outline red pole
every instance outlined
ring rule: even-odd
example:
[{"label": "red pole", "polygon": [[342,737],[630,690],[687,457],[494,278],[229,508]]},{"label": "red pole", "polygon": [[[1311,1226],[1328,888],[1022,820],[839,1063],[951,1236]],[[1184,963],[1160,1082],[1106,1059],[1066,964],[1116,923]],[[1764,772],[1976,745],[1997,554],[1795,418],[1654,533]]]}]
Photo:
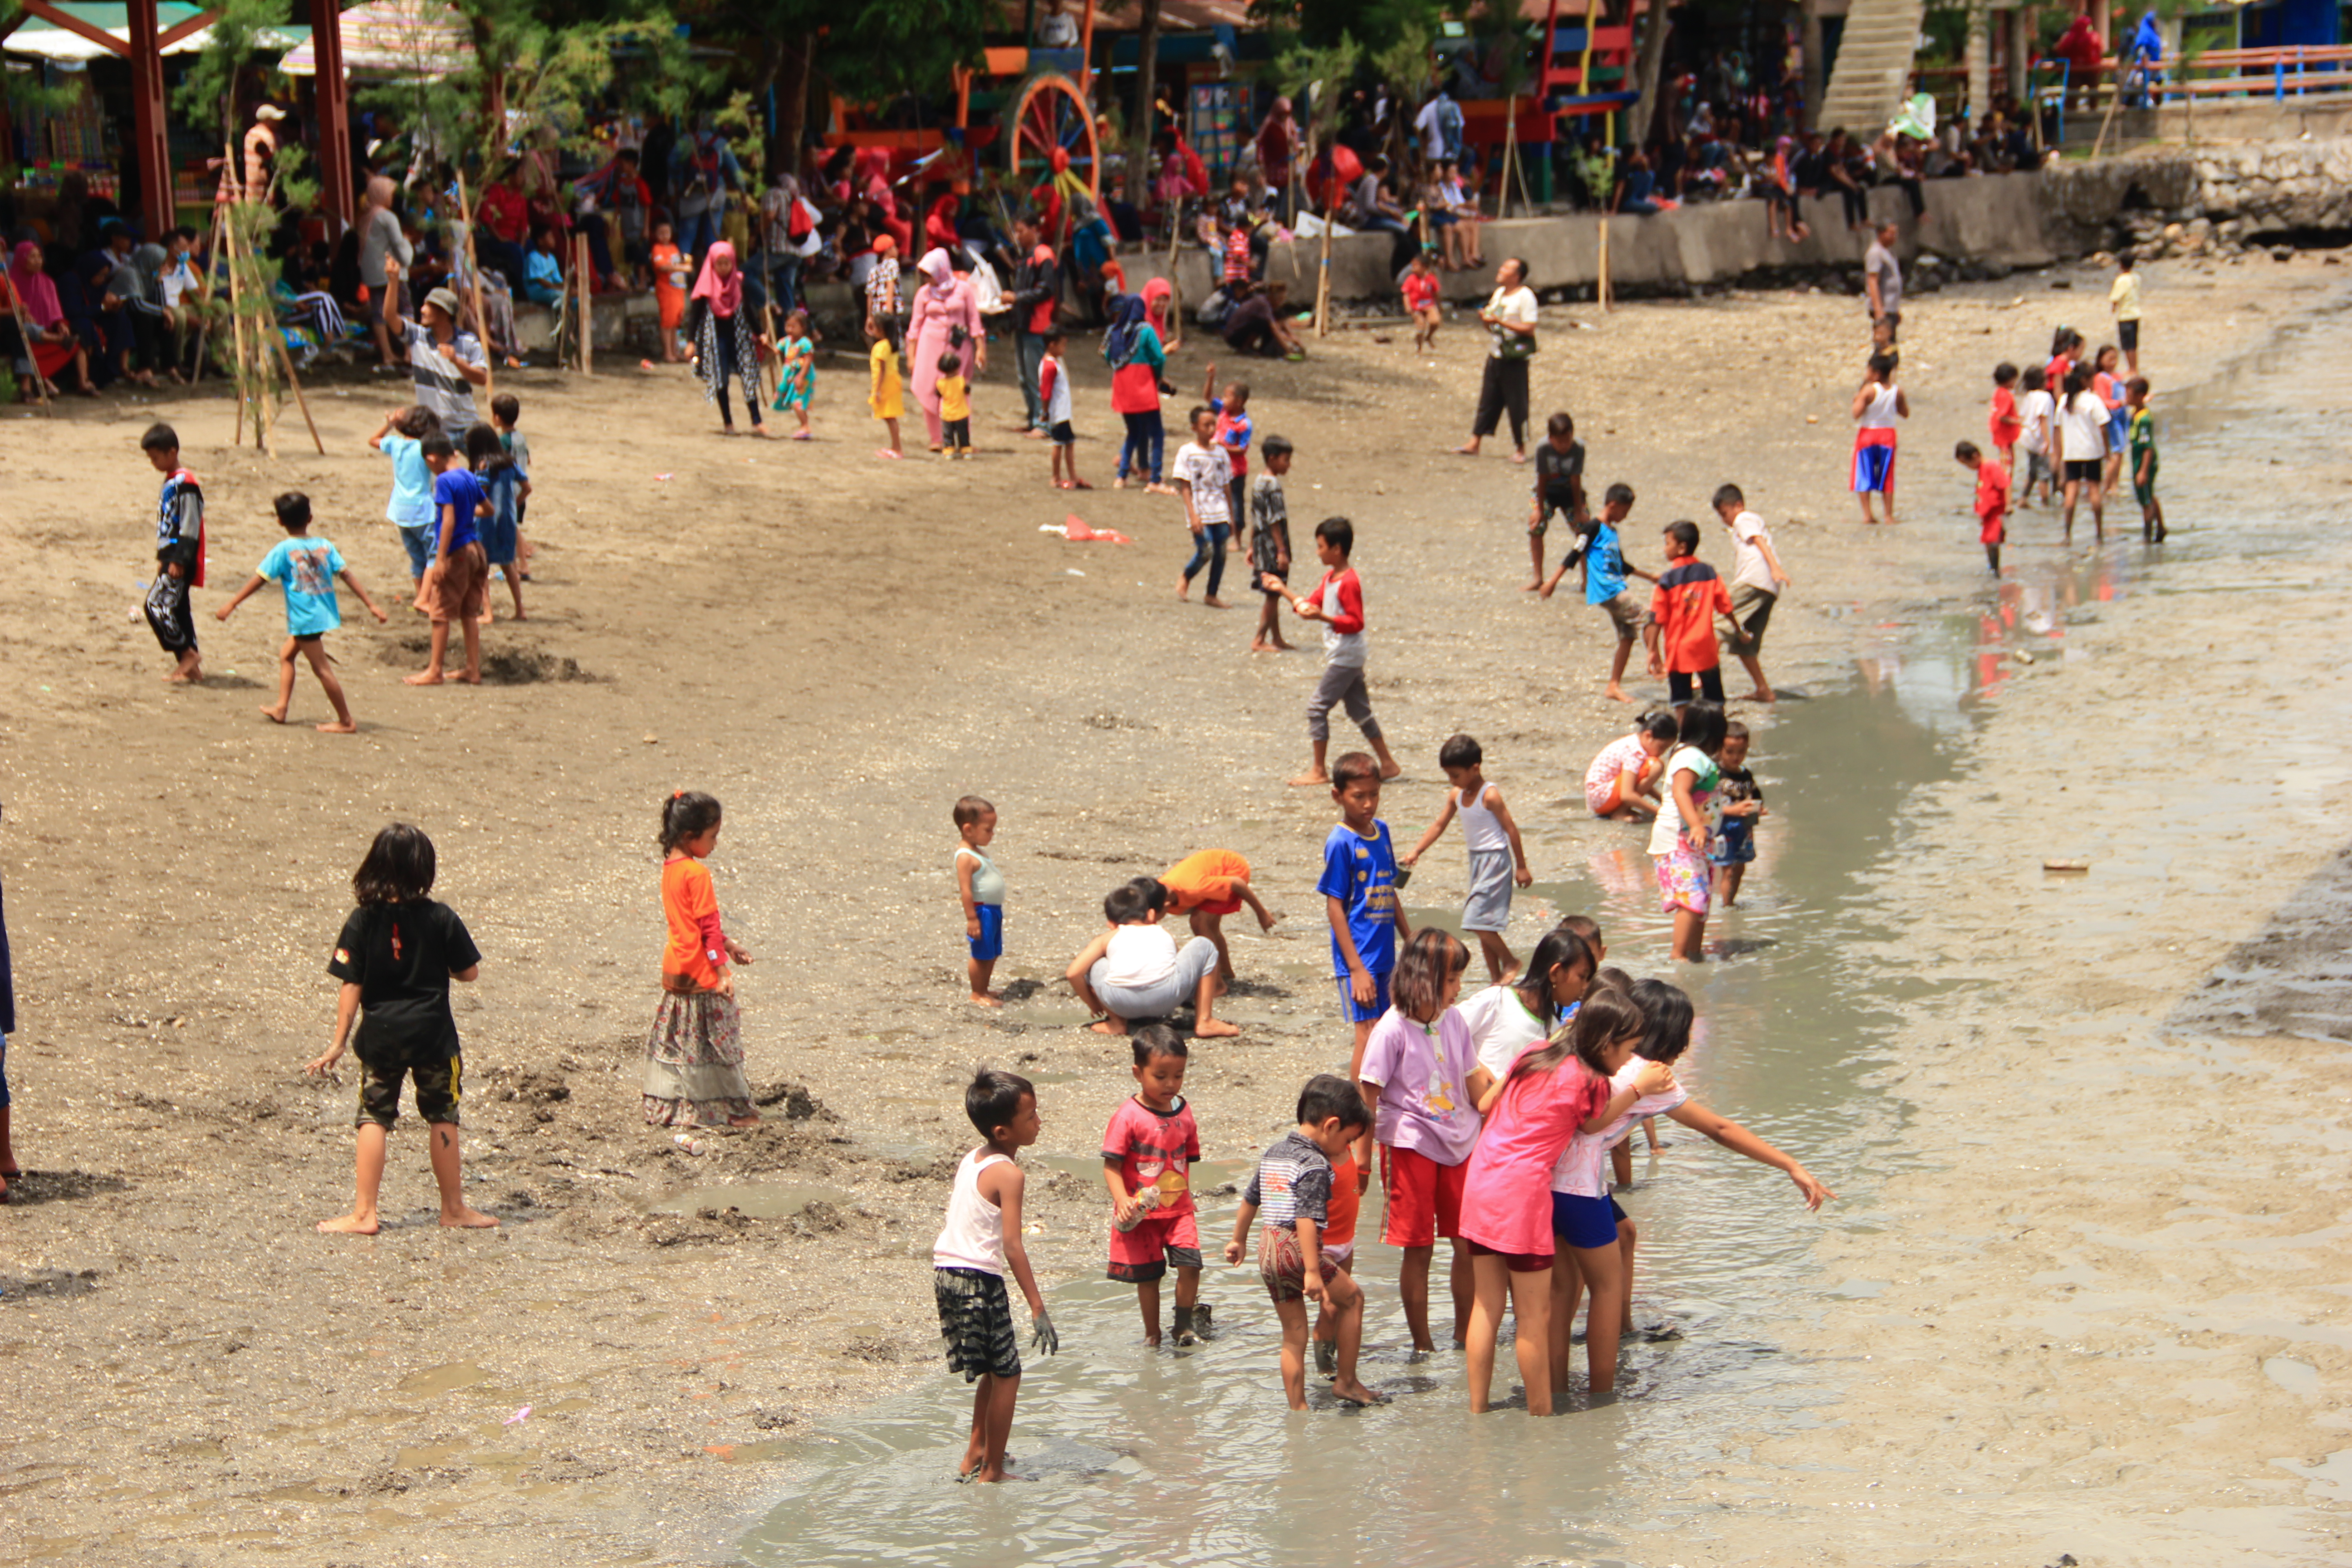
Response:
[{"label": "red pole", "polygon": [[336,235],[350,227],[356,218],[350,131],[349,97],[340,32],[341,0],[311,0],[312,37],[315,62],[314,87],[322,195]]},{"label": "red pole", "polygon": [[127,16],[133,110],[134,149],[141,179],[140,208],[148,238],[159,242],[175,220],[173,178],[166,132],[166,112],[156,0],[128,0]]}]

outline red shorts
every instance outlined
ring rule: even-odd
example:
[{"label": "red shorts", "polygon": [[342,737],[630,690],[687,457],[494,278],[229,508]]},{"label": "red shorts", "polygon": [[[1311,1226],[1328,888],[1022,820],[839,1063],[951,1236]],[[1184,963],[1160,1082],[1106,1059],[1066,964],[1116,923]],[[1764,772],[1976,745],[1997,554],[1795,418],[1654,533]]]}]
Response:
[{"label": "red shorts", "polygon": [[1170,1267],[1199,1268],[1202,1264],[1194,1213],[1189,1208],[1181,1212],[1146,1219],[1128,1232],[1110,1229],[1108,1277],[1127,1283],[1146,1283],[1162,1279]]},{"label": "red shorts", "polygon": [[1473,1257],[1496,1257],[1502,1260],[1510,1273],[1522,1274],[1548,1271],[1552,1268],[1555,1257],[1554,1253],[1530,1254],[1503,1253],[1470,1240],[1466,1245]]},{"label": "red shorts", "polygon": [[1242,900],[1234,899],[1204,901],[1196,906],[1192,912],[1222,917],[1238,912],[1243,907]]},{"label": "red shorts", "polygon": [[1381,1238],[1387,1245],[1408,1247],[1433,1247],[1438,1238],[1456,1236],[1467,1163],[1447,1166],[1414,1150],[1384,1145],[1381,1148],[1385,1209]]}]

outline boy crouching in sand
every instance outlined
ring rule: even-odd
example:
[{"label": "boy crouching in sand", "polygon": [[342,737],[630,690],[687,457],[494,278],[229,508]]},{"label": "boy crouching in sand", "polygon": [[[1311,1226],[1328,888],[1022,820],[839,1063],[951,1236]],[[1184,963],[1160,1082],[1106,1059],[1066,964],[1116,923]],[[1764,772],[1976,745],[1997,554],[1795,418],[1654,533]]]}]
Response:
[{"label": "boy crouching in sand", "polygon": [[1009,1267],[1032,1313],[1031,1349],[1051,1355],[1058,1351],[1058,1336],[1046,1311],[1023,1243],[1022,1205],[1025,1177],[1013,1159],[1018,1150],[1036,1142],[1042,1130],[1033,1085],[1019,1075],[982,1068],[965,1092],[966,1112],[984,1141],[958,1165],[943,1226],[934,1245],[935,1294],[949,1364],[976,1385],[970,1440],[958,1469],[959,1479],[996,1482],[1005,1479],[1005,1453],[1022,1376],[1020,1352],[1003,1276]]}]

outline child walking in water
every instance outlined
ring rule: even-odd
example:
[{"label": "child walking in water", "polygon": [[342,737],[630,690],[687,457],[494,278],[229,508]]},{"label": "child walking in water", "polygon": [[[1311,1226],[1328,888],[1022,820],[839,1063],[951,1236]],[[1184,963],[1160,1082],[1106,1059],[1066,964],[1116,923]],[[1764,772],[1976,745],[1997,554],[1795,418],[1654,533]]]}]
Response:
[{"label": "child walking in water", "polygon": [[869,355],[870,375],[869,405],[873,417],[885,423],[889,445],[877,450],[877,456],[896,460],[904,457],[898,423],[903,415],[903,385],[905,374],[900,353],[900,330],[894,316],[881,316],[876,321],[877,333]]},{"label": "child walking in water", "polygon": [[458,1228],[493,1227],[499,1221],[468,1206],[463,1197],[459,1144],[460,1042],[448,1001],[449,981],[474,982],[481,956],[463,922],[448,907],[428,898],[437,872],[435,847],[421,829],[397,822],[380,830],[352,879],[357,906],[340,932],[329,973],[341,983],[331,1047],[305,1069],[311,1075],[325,1075],[341,1059],[359,1016],[355,1047],[361,1068],[354,1205],[349,1215],[318,1224],[320,1232],[373,1236],[380,1229],[379,1197],[389,1131],[396,1123],[402,1082],[413,1078],[418,1114],[429,1124],[430,1164],[440,1194],[440,1225]]},{"label": "child walking in water", "polygon": [[1031,1349],[1051,1356],[1058,1352],[1058,1336],[1045,1306],[1023,1242],[1024,1173],[1014,1160],[1018,1151],[1037,1142],[1042,1128],[1033,1085],[1019,1075],[982,1068],[964,1093],[966,1114],[984,1140],[958,1166],[941,1230],[934,1243],[935,1296],[949,1366],[976,1386],[969,1442],[958,1468],[958,1479],[992,1484],[1005,1479],[1006,1449],[1022,1374],[1019,1343],[1004,1281],[1009,1268],[1032,1313]]},{"label": "child walking in water", "polygon": [[751,963],[751,953],[724,934],[706,859],[717,844],[722,823],[721,805],[707,793],[677,791],[662,806],[659,841],[665,856],[660,889],[667,932],[662,961],[662,998],[647,1039],[642,1099],[646,1121],[652,1125],[748,1127],[759,1122],[744,1072],[733,977],[727,965]]},{"label": "child walking in water", "polygon": [[1172,1267],[1177,1273],[1173,1343],[1181,1348],[1197,1342],[1193,1320],[1202,1262],[1188,1171],[1202,1153],[1197,1126],[1181,1092],[1189,1049],[1181,1036],[1163,1024],[1141,1027],[1133,1037],[1133,1070],[1139,1090],[1120,1104],[1106,1130],[1101,1151],[1105,1179],[1114,1208],[1108,1277],[1136,1286],[1148,1345],[1160,1344],[1160,1281]]},{"label": "child walking in water", "polygon": [[1678,744],[1664,764],[1668,803],[1656,814],[1648,851],[1654,860],[1664,911],[1674,919],[1671,958],[1680,962],[1702,962],[1701,944],[1711,902],[1712,882],[1708,856],[1721,815],[1715,798],[1722,776],[1716,757],[1727,733],[1723,710],[1713,702],[1691,702],[1682,714]]},{"label": "child walking in water", "polygon": [[1465,1165],[1482,1126],[1475,1109],[1493,1079],[1480,1065],[1465,1020],[1454,1007],[1469,957],[1467,948],[1444,931],[1424,930],[1408,945],[1391,983],[1394,1005],[1375,1026],[1358,1070],[1358,1088],[1372,1115],[1385,1201],[1382,1241],[1403,1249],[1399,1274],[1400,1296],[1415,1352],[1435,1350],[1429,1317],[1431,1270],[1437,1240],[1452,1237],[1453,1342],[1464,1342],[1471,1296],[1470,1258],[1459,1237],[1459,1214]]},{"label": "child walking in water", "polygon": [[1979,521],[1979,535],[1991,572],[1998,578],[2000,568],[2000,549],[2005,540],[2005,519],[2009,510],[2010,475],[2003,466],[1984,457],[1972,442],[1961,441],[1955,447],[1955,459],[1974,474],[1976,484],[1973,506]]},{"label": "child walking in water", "polygon": [[277,724],[287,723],[296,676],[295,661],[298,652],[307,658],[335,713],[334,722],[316,725],[320,732],[355,733],[356,726],[323,643],[324,635],[341,624],[332,579],[340,574],[380,625],[388,618],[367,594],[331,542],[309,536],[312,512],[309,498],[297,491],[278,496],[273,506],[288,538],[277,544],[256,568],[255,575],[215,616],[225,623],[238,605],[270,580],[282,584],[288,637],[280,651],[278,701],[261,712]]},{"label": "child walking in water", "polygon": [[970,955],[968,969],[971,1002],[985,1007],[1002,1007],[1002,999],[989,987],[993,967],[1003,952],[1003,879],[985,851],[994,836],[998,815],[991,804],[979,796],[964,796],[956,803],[951,816],[961,839],[952,859],[964,913]]},{"label": "child walking in water", "polygon": [[1893,501],[1898,420],[1908,417],[1907,399],[1895,381],[1896,361],[1891,353],[1878,353],[1869,358],[1867,377],[1853,397],[1853,415],[1857,426],[1851,476],[1852,489],[1858,498],[1865,524],[1878,523],[1870,497],[1884,494],[1887,525],[1896,522]]},{"label": "child walking in water", "polygon": [[803,440],[811,439],[810,411],[814,393],[815,368],[807,311],[795,308],[786,318],[783,340],[778,346],[781,361],[778,391],[771,407],[777,412],[792,412],[799,423],[792,439]]},{"label": "child walking in water", "polygon": [[2163,542],[2168,533],[2161,504],[2155,489],[2159,466],[2155,421],[2149,405],[2150,385],[2147,378],[2134,375],[2127,384],[2126,392],[2130,417],[2128,428],[2129,459],[2135,498],[2142,508],[2144,542]]},{"label": "child walking in water", "polygon": [[1371,1120],[1358,1092],[1344,1079],[1320,1073],[1307,1081],[1297,1103],[1297,1128],[1261,1155],[1237,1211],[1234,1235],[1223,1251],[1228,1265],[1238,1266],[1247,1258],[1252,1223],[1260,1222],[1258,1269],[1283,1327],[1279,1363],[1286,1400],[1292,1410],[1306,1410],[1305,1373],[1309,1326],[1305,1303],[1309,1299],[1335,1315],[1337,1334],[1335,1395],[1345,1404],[1360,1406],[1383,1402],[1383,1396],[1361,1384],[1356,1372],[1362,1324],[1363,1295],[1345,1269],[1327,1268],[1320,1245],[1335,1185],[1333,1167]]},{"label": "child walking in water", "polygon": [[1469,889],[1462,918],[1462,929],[1478,937],[1492,985],[1507,984],[1517,976],[1519,967],[1505,939],[1514,887],[1529,887],[1534,880],[1518,829],[1498,790],[1483,778],[1483,750],[1474,737],[1458,733],[1443,742],[1438,758],[1450,784],[1438,817],[1412,849],[1399,858],[1399,865],[1411,868],[1459,814],[1470,860]]}]

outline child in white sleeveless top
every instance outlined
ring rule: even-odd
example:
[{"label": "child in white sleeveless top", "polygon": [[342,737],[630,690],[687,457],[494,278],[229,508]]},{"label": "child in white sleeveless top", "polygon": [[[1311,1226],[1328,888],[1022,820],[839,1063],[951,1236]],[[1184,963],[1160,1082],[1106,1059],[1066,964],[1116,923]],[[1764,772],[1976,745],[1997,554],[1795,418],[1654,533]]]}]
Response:
[{"label": "child in white sleeveless top", "polygon": [[943,1226],[934,1245],[935,1294],[950,1366],[976,1386],[970,1441],[959,1467],[959,1479],[995,1483],[1005,1479],[1005,1453],[1023,1368],[1004,1279],[1008,1267],[1032,1311],[1031,1349],[1051,1355],[1058,1351],[1058,1336],[1045,1309],[1021,1237],[1024,1176],[1013,1158],[1018,1150],[1036,1142],[1042,1128],[1033,1085],[1019,1075],[982,1068],[964,1092],[967,1113],[985,1142],[965,1157],[957,1170]]},{"label": "child in white sleeveless top", "polygon": [[1439,837],[1458,813],[1470,858],[1470,884],[1463,913],[1462,930],[1477,935],[1493,985],[1507,984],[1517,976],[1520,967],[1504,938],[1515,888],[1531,886],[1533,878],[1517,827],[1499,791],[1483,778],[1483,750],[1473,737],[1456,733],[1441,745],[1439,760],[1451,785],[1438,817],[1412,850],[1399,858],[1400,867],[1410,868]]}]

